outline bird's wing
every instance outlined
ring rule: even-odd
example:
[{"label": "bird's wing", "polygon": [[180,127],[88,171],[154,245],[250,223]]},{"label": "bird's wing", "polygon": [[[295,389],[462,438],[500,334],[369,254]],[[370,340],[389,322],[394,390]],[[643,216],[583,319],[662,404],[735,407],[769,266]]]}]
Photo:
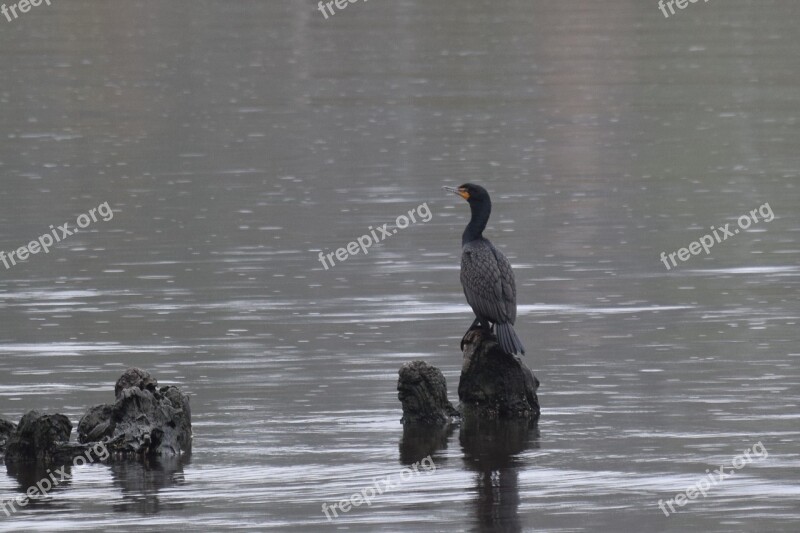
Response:
[{"label": "bird's wing", "polygon": [[508,318],[508,322],[513,325],[516,319],[516,292],[514,275],[510,263],[503,253],[492,246],[493,251],[498,264],[501,280],[504,304]]},{"label": "bird's wing", "polygon": [[[509,313],[508,298],[510,294],[513,302],[513,282],[510,288],[504,280],[503,268],[497,258],[492,246],[466,244],[462,252],[461,280],[465,295],[468,302],[477,316],[485,318],[494,323],[502,323],[509,322],[512,317]],[[512,306],[515,316],[515,305]],[[506,264],[508,263],[503,255]]]}]

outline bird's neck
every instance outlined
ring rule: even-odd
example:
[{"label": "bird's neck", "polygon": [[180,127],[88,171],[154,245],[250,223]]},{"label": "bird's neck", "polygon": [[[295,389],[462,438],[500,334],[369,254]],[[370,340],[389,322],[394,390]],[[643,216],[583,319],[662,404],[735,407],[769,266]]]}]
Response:
[{"label": "bird's neck", "polygon": [[471,213],[471,219],[466,227],[462,236],[462,245],[475,240],[482,238],[482,233],[488,222],[491,211],[491,203],[488,201],[477,203],[470,203]]}]

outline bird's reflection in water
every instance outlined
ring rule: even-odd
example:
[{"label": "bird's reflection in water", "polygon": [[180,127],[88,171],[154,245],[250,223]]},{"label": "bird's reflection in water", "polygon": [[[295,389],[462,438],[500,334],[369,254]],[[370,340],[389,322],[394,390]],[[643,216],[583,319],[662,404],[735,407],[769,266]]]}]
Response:
[{"label": "bird's reflection in water", "polygon": [[185,484],[183,466],[190,463],[190,454],[185,454],[179,457],[163,458],[143,458],[137,461],[126,461],[114,462],[109,465],[115,485],[121,487],[123,501],[114,505],[115,512],[134,512],[146,515],[152,515],[167,510],[184,509],[184,503],[163,504],[159,497],[159,490]]},{"label": "bird's reflection in water", "polygon": [[[476,472],[477,497],[475,501],[476,522],[475,532],[503,532],[514,533],[524,531],[518,515],[519,499],[518,470],[523,464],[518,457],[525,450],[539,447],[539,431],[536,419],[501,420],[483,419],[468,415],[461,422],[459,439],[464,455],[466,469]],[[425,425],[407,424],[404,428],[400,446],[400,462],[407,465],[415,463],[439,450],[447,448],[448,441],[457,426],[435,427]],[[441,468],[443,459],[436,458],[436,466]]]},{"label": "bird's reflection in water", "polygon": [[536,420],[491,420],[468,416],[463,421],[460,434],[460,441],[464,454],[465,468],[476,472],[477,497],[475,501],[476,523],[475,531],[484,532],[522,532],[523,528],[518,515],[519,500],[518,469],[523,465],[517,456],[528,448],[539,448],[539,432]]}]

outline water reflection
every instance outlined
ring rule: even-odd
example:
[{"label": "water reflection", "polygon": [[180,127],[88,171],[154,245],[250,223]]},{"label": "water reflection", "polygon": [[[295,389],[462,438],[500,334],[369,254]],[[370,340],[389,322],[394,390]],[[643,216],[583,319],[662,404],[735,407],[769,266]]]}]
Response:
[{"label": "water reflection", "polygon": [[539,440],[540,436],[537,421],[525,419],[517,420],[489,420],[471,416],[466,416],[460,434],[460,441],[464,454],[465,469],[476,472],[476,490],[477,494],[474,504],[476,517],[474,531],[487,532],[522,532],[522,526],[518,511],[520,500],[518,481],[518,471],[523,464],[518,455],[530,448],[539,448]]},{"label": "water reflection", "polygon": [[[63,507],[64,503],[42,495],[47,495],[70,488],[72,481],[72,465],[60,465],[52,463],[46,463],[36,462],[32,463],[16,462],[10,462],[6,465],[8,475],[16,480],[18,484],[16,490],[21,494],[15,498],[4,499],[2,503],[4,508],[12,512],[22,509],[30,509],[38,507],[56,508]],[[42,487],[35,492],[35,497],[27,497],[28,488]],[[24,504],[20,506],[20,500]]]},{"label": "water reflection", "polygon": [[115,512],[127,513],[132,511],[144,515],[153,515],[166,510],[176,510],[183,509],[185,505],[179,502],[163,503],[159,497],[159,492],[165,489],[184,485],[186,481],[184,475],[184,467],[190,463],[190,453],[182,456],[170,458],[144,458],[138,461],[120,461],[109,465],[115,486],[120,486],[123,500],[112,506]]},{"label": "water reflection", "polygon": [[[116,512],[133,512],[144,515],[154,515],[168,509],[184,509],[184,503],[176,503],[162,504],[158,494],[165,489],[185,485],[184,467],[190,463],[190,455],[185,453],[182,457],[166,458],[140,458],[101,464],[86,465],[85,468],[99,468],[109,471],[114,485],[120,489],[121,501],[116,499],[113,508]],[[72,464],[61,465],[53,463],[33,462],[29,463],[8,463],[6,472],[18,482],[17,490],[23,495],[32,487],[42,486],[45,495],[51,495],[71,488],[73,484],[73,468]],[[16,510],[41,506],[51,508],[69,508],[69,499],[46,497],[29,498],[27,504],[21,506],[15,497],[13,503]],[[8,504],[11,498],[3,500],[10,511],[15,512]]]},{"label": "water reflection", "polygon": [[[459,427],[459,440],[463,453],[465,469],[475,473],[474,525],[473,532],[522,532],[523,526],[519,514],[520,497],[518,483],[518,474],[523,465],[520,455],[527,450],[539,448],[540,433],[537,419],[496,420],[467,415]],[[449,439],[455,431],[456,426],[434,427],[418,424],[405,425],[400,443],[400,459],[403,464],[412,464],[427,456],[447,448]],[[440,468],[443,464],[443,459],[437,457],[436,462]]]},{"label": "water reflection", "polygon": [[[411,465],[420,461],[424,458],[435,454],[437,451],[447,449],[448,441],[451,435],[455,432],[456,426],[450,425],[445,427],[437,426],[430,426],[422,424],[409,424],[403,427],[403,434],[399,444],[400,454],[400,462],[405,465]],[[436,462],[440,466],[438,458]]]}]

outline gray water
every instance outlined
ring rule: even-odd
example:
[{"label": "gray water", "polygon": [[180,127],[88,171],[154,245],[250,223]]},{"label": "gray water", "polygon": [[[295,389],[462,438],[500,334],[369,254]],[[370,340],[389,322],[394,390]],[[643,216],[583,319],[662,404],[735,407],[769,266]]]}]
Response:
[{"label": "gray water", "polygon": [[[800,80],[799,4],[788,0],[699,2],[665,19],[655,1],[419,0],[357,2],[325,20],[312,1],[137,1],[44,3],[10,23],[0,17],[0,249],[9,252],[106,201],[114,215],[7,269],[0,265],[0,414],[15,421],[30,408],[67,414],[75,424],[88,406],[111,401],[114,381],[127,366],[139,366],[191,393],[195,449],[181,461],[75,466],[71,482],[0,522],[1,531],[554,531],[796,531],[800,521],[798,340]],[[542,382],[540,422],[403,435],[396,373],[402,363],[421,358],[443,370],[455,403],[461,363],[458,341],[472,319],[458,283],[460,234],[469,214],[464,202],[439,187],[478,182],[493,194],[494,210],[486,235],[509,256],[516,272],[519,308],[517,330],[529,348],[526,360]],[[433,216],[326,270],[317,259],[424,203]],[[767,203],[775,215],[668,270],[659,258]],[[657,502],[671,499],[759,442],[767,452],[666,517]],[[321,510],[388,476],[399,486],[329,522]],[[38,472],[0,473],[0,501],[22,495]],[[430,454],[436,469],[410,477],[402,469]]]}]

